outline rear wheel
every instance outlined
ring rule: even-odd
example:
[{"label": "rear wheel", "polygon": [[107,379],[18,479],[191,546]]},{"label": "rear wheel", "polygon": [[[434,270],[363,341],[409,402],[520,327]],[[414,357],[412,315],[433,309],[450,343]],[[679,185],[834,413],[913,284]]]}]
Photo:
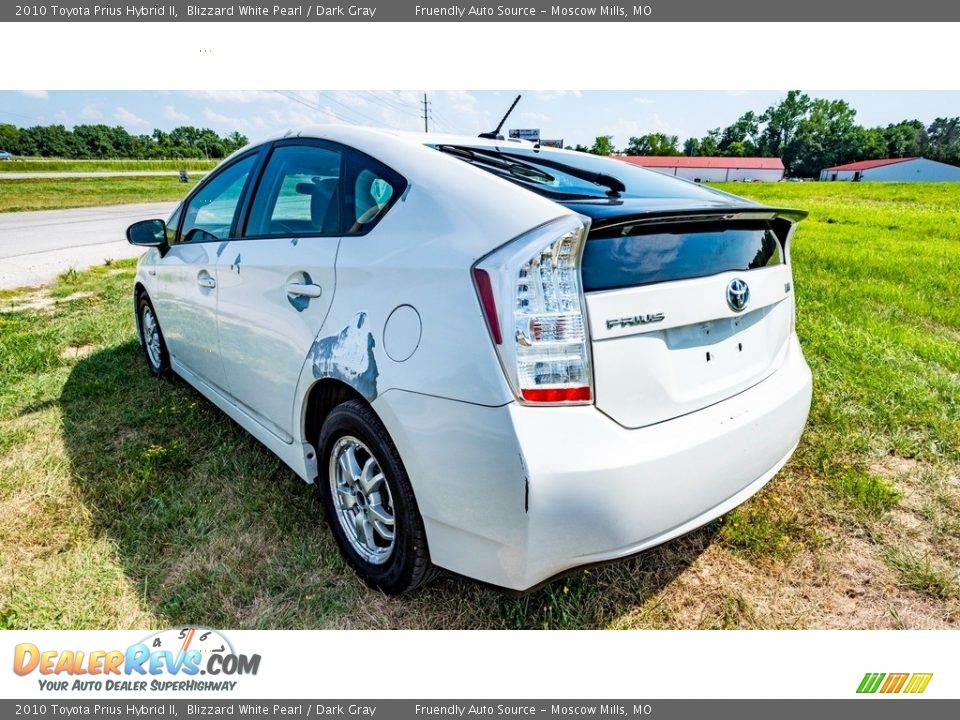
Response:
[{"label": "rear wheel", "polygon": [[169,356],[163,335],[153,307],[146,293],[142,291],[137,300],[137,315],[140,340],[150,372],[157,377],[168,374],[170,370]]},{"label": "rear wheel", "polygon": [[361,401],[351,400],[335,408],[323,422],[318,443],[321,465],[318,484],[329,525],[344,556],[367,584],[390,594],[399,594],[413,590],[433,578],[437,572],[430,562],[423,523],[407,475],[394,444],[376,414]]}]

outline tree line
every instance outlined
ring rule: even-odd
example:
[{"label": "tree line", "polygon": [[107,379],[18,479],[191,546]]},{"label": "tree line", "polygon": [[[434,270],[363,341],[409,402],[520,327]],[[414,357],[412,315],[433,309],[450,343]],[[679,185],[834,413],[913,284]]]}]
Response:
[{"label": "tree line", "polygon": [[71,130],[62,125],[37,126],[21,128],[11,124],[0,124],[0,149],[19,156],[53,157],[72,159],[186,159],[223,158],[248,143],[248,138],[239,132],[221,136],[211,129],[182,126],[168,132],[156,129],[150,134],[134,135],[121,126],[111,127],[103,124],[77,125]]},{"label": "tree line", "polygon": [[[678,136],[657,132],[630,138],[622,152],[628,155],[747,156],[780,157],[789,175],[804,177],[817,176],[823,168],[860,160],[920,156],[960,166],[960,117],[941,117],[928,124],[916,119],[889,124],[885,127],[864,127],[856,122],[856,111],[847,101],[814,98],[794,89],[779,102],[762,112],[748,111],[726,128],[715,128],[701,138],[688,138],[681,144]],[[577,145],[570,148],[602,155],[616,154],[612,135],[597,136],[592,146]]]}]

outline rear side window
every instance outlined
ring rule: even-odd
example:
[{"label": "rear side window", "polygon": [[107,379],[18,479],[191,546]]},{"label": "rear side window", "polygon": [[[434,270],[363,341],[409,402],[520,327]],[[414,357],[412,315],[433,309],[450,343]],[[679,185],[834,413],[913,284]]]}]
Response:
[{"label": "rear side window", "polygon": [[591,234],[585,247],[582,266],[585,291],[605,290],[707,276],[730,271],[746,271],[783,263],[782,248],[776,235],[767,224],[737,224],[707,227],[692,224],[657,228],[634,226],[605,229]]},{"label": "rear side window", "polygon": [[341,192],[342,152],[337,148],[315,145],[288,145],[275,148],[270,157],[254,197],[245,235],[259,237],[286,237],[304,235],[336,235],[340,233],[341,221]]},{"label": "rear side window", "polygon": [[345,232],[349,235],[362,235],[372,229],[386,214],[406,188],[406,180],[390,168],[370,157],[354,151],[350,157],[347,187]]}]

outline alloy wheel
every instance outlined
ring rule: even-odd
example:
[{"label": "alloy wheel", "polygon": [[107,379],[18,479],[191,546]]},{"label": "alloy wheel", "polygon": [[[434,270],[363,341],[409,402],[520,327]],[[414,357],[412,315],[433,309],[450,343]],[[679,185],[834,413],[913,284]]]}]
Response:
[{"label": "alloy wheel", "polygon": [[366,562],[377,565],[385,563],[390,557],[394,549],[396,520],[392,495],[388,484],[377,459],[362,441],[352,436],[343,436],[336,441],[330,453],[329,470],[331,493],[339,522],[353,550]]}]

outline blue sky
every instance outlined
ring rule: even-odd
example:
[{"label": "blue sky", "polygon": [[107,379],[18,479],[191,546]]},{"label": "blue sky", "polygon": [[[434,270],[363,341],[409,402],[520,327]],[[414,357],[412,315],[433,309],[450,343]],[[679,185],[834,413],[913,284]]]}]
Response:
[{"label": "blue sky", "polygon": [[[254,139],[301,125],[328,122],[342,122],[417,130],[422,129],[421,109],[422,91],[228,91],[0,91],[0,121],[22,125],[60,123],[70,127],[77,124],[102,123],[125,126],[130,132],[147,133],[156,128],[167,130],[185,124],[210,127],[222,134],[238,130]],[[700,137],[713,127],[725,126],[749,109],[759,113],[784,95],[784,91],[623,91],[426,91],[431,104],[431,128],[473,134],[492,129],[517,92],[524,94],[506,127],[540,128],[543,138],[562,138],[568,144],[590,144],[596,135],[612,134],[619,148],[632,136],[653,132]],[[937,116],[960,116],[960,91],[826,91],[804,90],[815,97],[846,98],[857,110],[860,123],[870,126],[916,118],[928,123]]]}]

